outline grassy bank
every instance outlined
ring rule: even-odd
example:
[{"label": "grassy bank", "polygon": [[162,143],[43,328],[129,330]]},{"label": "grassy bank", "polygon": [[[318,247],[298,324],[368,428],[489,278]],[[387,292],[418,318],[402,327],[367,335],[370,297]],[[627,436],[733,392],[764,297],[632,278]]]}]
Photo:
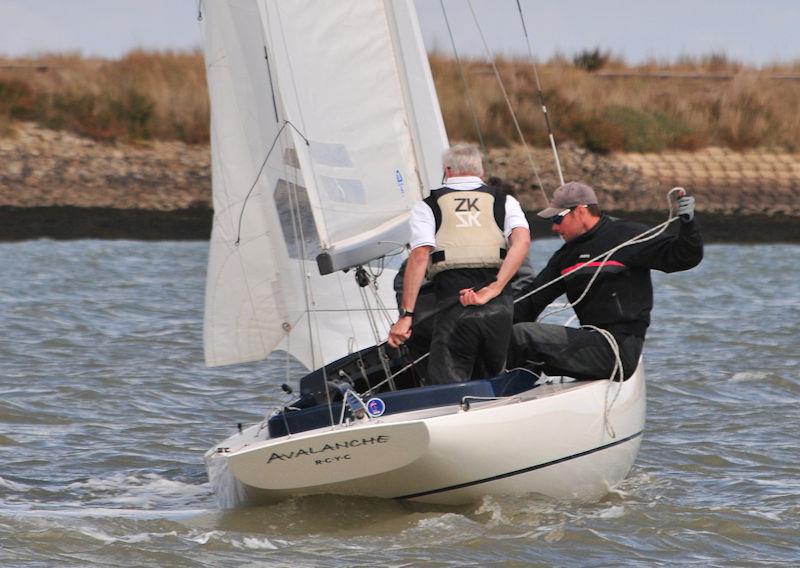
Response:
[{"label": "grassy bank", "polygon": [[118,60],[91,59],[73,55],[49,55],[31,59],[0,59],[0,132],[10,133],[10,122],[17,120],[33,121],[53,130],[68,130],[94,139],[135,141],[155,139],[202,143],[208,143],[208,103],[204,64],[200,53],[184,53],[135,51]]},{"label": "grassy bank", "polygon": [[[800,151],[800,81],[785,77],[800,75],[800,62],[753,69],[719,55],[632,67],[598,52],[586,52],[569,61],[560,57],[539,65],[539,73],[557,140],[569,139],[594,151],[653,151],[721,146],[739,149],[770,147],[792,151]],[[90,59],[74,55],[44,55],[33,59],[0,59],[0,135],[12,136],[14,120],[34,121],[48,128],[68,130],[100,140],[144,141],[153,139],[208,143],[208,106],[202,54],[134,51],[119,60]],[[490,66],[484,61],[466,60],[460,70],[453,59],[434,53],[430,58],[448,133],[453,140],[477,140],[478,136],[466,97],[461,70],[475,107],[481,133],[488,147],[504,147],[518,141],[507,107]],[[531,64],[522,60],[499,59],[495,60],[527,140],[537,146],[548,144]]]}]

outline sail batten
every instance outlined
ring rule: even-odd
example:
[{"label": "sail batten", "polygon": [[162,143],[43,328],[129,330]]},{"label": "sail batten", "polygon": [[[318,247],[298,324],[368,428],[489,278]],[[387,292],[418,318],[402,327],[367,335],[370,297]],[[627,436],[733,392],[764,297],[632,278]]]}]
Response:
[{"label": "sail batten", "polygon": [[[357,311],[362,297],[353,276],[336,272],[398,250],[407,240],[407,214],[426,189],[446,142],[430,76],[410,0],[343,0],[321,3],[310,0],[205,0],[204,11],[205,53],[212,114],[212,179],[215,215],[209,256],[204,337],[207,365],[218,365],[259,360],[280,346],[309,367],[328,362],[355,348],[371,346],[376,340],[376,321]],[[392,270],[387,269],[379,284],[382,303],[393,307]],[[330,260],[327,273],[317,259],[326,254]],[[419,121],[432,122],[434,135],[426,134],[428,125]]]}]

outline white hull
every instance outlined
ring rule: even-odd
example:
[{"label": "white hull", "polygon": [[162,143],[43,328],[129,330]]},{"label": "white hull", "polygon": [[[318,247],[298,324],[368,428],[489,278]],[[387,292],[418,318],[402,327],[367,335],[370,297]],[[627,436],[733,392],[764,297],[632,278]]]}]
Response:
[{"label": "white hull", "polygon": [[536,493],[554,498],[597,500],[626,477],[638,453],[645,420],[645,385],[642,365],[623,386],[605,380],[544,385],[507,399],[473,404],[467,411],[456,405],[357,421],[349,425],[322,428],[269,440],[266,429],[257,424],[227,439],[205,455],[210,476],[224,506],[246,503],[275,501],[289,496],[321,493],[408,499],[421,502],[453,505],[474,502],[486,495],[512,495]]}]

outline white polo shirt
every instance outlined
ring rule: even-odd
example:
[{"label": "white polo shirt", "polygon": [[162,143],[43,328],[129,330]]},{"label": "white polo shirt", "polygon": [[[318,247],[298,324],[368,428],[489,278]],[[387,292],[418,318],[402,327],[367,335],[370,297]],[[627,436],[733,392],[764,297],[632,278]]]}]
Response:
[{"label": "white polo shirt", "polygon": [[[434,214],[430,207],[423,201],[419,201],[412,209],[409,222],[411,231],[410,244],[411,249],[423,246],[430,246],[435,247],[435,236],[436,230]],[[506,195],[504,226],[503,231],[507,240],[514,228],[522,227],[529,229],[528,223],[519,203],[514,197]],[[473,190],[486,185],[479,177],[472,176],[448,177],[443,186],[455,190]]]}]

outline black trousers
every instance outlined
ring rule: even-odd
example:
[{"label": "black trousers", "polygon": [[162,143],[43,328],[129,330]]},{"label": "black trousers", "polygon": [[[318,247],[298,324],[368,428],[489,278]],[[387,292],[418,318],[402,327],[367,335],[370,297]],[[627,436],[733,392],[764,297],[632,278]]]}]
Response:
[{"label": "black trousers", "polygon": [[[584,380],[610,378],[615,361],[614,355],[606,339],[598,332],[588,329],[579,329],[550,324],[525,322],[514,325],[508,359],[508,368],[524,367],[536,371],[540,371],[550,376],[567,376]],[[644,339],[633,335],[624,335],[618,334],[614,336],[619,346],[625,380],[629,378],[635,370],[642,351]]]},{"label": "black trousers", "polygon": [[495,376],[504,371],[513,321],[513,298],[508,294],[502,294],[483,306],[472,306],[464,307],[458,304],[442,311],[435,318],[427,373],[429,384],[443,384],[466,381],[476,378],[486,378]]}]

